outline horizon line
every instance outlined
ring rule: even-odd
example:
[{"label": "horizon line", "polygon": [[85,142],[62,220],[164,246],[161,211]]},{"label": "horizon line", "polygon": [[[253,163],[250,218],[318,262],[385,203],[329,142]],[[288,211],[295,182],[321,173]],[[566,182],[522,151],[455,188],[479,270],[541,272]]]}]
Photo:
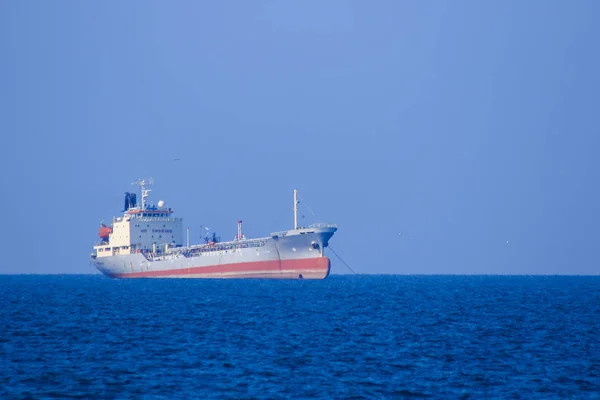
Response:
[{"label": "horizon line", "polygon": [[[600,276],[600,272],[595,274],[591,273],[582,273],[578,274],[574,273],[490,273],[403,273],[330,273],[328,277],[337,276],[422,276]],[[41,276],[50,275],[54,276],[67,275],[72,275],[97,276],[108,277],[102,273],[70,272],[34,272],[4,273],[0,272],[0,276],[30,276],[37,275]],[[187,279],[211,279],[215,280],[224,279],[260,279],[277,280],[280,278],[184,278]],[[110,278],[113,279],[141,279],[139,278]],[[289,279],[279,279],[282,280],[291,280]],[[151,278],[142,278],[145,279],[153,279]]]}]

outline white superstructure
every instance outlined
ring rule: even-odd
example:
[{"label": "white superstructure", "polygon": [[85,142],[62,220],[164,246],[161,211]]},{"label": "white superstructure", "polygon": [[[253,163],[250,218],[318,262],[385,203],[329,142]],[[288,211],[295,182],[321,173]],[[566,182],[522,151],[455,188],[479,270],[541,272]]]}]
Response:
[{"label": "white superstructure", "polygon": [[166,207],[163,201],[158,202],[161,207],[148,206],[146,201],[151,183],[144,180],[133,182],[141,186],[142,198],[141,206],[137,207],[135,194],[126,193],[124,216],[114,217],[112,221],[112,228],[102,226],[99,233],[102,241],[94,247],[97,253],[97,257],[102,257],[148,251],[155,252],[164,252],[171,248],[183,246],[183,223],[182,218],[174,217],[171,209]]}]

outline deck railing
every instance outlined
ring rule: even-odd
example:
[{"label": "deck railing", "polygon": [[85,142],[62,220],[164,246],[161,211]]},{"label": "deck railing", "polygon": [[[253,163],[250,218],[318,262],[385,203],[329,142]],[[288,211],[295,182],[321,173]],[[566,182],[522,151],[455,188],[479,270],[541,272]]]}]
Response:
[{"label": "deck railing", "polygon": [[309,228],[338,228],[337,224],[321,223],[316,223],[309,225]]},{"label": "deck railing", "polygon": [[204,244],[187,247],[181,247],[170,249],[164,256],[182,255],[185,257],[190,257],[199,255],[205,253],[210,253],[218,251],[224,251],[248,248],[257,248],[265,246],[267,242],[266,238],[261,239],[253,239],[212,244]]}]

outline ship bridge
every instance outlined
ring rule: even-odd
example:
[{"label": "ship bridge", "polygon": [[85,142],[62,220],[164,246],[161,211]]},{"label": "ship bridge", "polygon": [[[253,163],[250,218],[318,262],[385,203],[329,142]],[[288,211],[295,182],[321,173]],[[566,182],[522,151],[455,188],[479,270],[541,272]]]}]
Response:
[{"label": "ship bridge", "polygon": [[159,249],[166,251],[166,249],[183,246],[183,219],[173,216],[174,211],[166,206],[164,201],[159,201],[157,206],[148,206],[146,200],[150,191],[148,187],[151,182],[143,181],[133,182],[141,186],[142,202],[138,207],[135,193],[125,193],[124,215],[120,217],[113,218],[111,227],[104,227],[100,236],[102,242],[95,246],[98,257],[133,253],[147,250],[155,252]]},{"label": "ship bridge", "polygon": [[143,209],[137,208],[135,209],[130,209],[125,212],[125,215],[133,216],[138,218],[145,217],[167,217],[173,214],[173,210],[169,208],[170,209],[163,209],[153,208]]}]

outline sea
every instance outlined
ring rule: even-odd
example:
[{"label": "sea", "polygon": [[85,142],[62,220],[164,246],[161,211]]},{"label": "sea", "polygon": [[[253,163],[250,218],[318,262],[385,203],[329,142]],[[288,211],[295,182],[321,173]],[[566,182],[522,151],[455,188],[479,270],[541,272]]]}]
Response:
[{"label": "sea", "polygon": [[333,275],[324,280],[257,280],[149,279],[117,280],[98,275],[0,275],[0,399],[419,399],[600,399],[600,276],[445,276]]}]

